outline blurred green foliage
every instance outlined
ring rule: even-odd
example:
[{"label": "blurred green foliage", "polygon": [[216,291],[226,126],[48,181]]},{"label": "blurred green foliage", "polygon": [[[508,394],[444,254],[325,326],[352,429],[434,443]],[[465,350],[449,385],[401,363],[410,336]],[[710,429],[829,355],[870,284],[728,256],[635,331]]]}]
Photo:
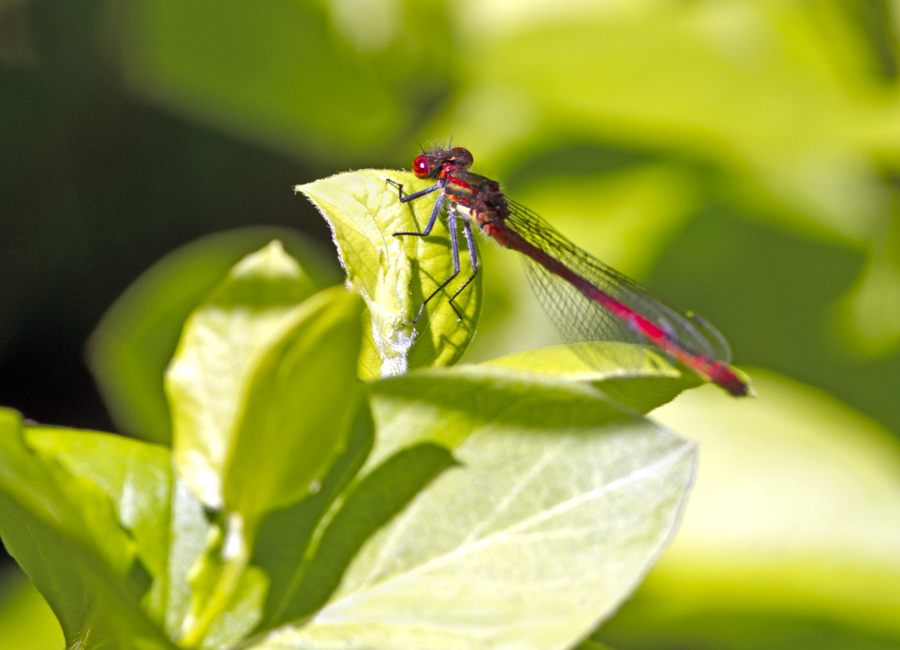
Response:
[{"label": "blurred green foliage", "polygon": [[[4,276],[23,280],[7,287],[0,345],[10,347],[28,322],[15,307],[33,296],[18,287],[39,287],[48,304],[67,314],[100,298],[85,288],[82,300],[50,291],[65,276],[89,279],[97,241],[137,241],[111,255],[121,264],[142,260],[140,244],[188,222],[181,240],[261,214],[272,199],[268,178],[284,178],[285,189],[348,168],[410,165],[418,140],[449,139],[474,151],[477,171],[499,179],[504,188],[590,252],[709,318],[729,337],[737,364],[782,374],[757,401],[777,399],[791,426],[768,444],[817,449],[815,411],[829,406],[851,447],[887,432],[882,455],[897,459],[900,424],[900,209],[897,172],[900,167],[900,4],[894,0],[646,0],[628,3],[380,0],[376,2],[292,0],[271,3],[147,0],[124,4],[96,0],[82,3],[0,1],[4,85],[4,150],[33,152],[33,165],[8,165],[0,182],[7,195],[39,206],[39,220],[9,230]],[[852,605],[860,591],[900,592],[900,539],[892,528],[884,534],[889,551],[866,572],[842,561],[861,547],[836,543],[819,548],[820,561],[843,566],[855,588],[842,590],[840,581],[808,589],[815,566],[793,575],[774,560],[754,590],[786,589],[790,596],[749,606],[739,591],[747,554],[729,555],[715,576],[706,576],[706,604],[695,598],[675,613],[645,604],[681,600],[679,582],[660,580],[639,606],[639,625],[621,625],[614,640],[618,647],[716,647],[820,647],[830,628],[875,648],[900,643],[897,628],[857,616]],[[556,341],[549,324],[539,315],[513,255],[484,246],[484,310],[470,359],[486,359]],[[92,123],[106,139],[146,138],[124,160],[87,147],[76,173],[54,175],[42,186],[43,162],[68,135],[57,125],[35,149],[28,135],[71,116]],[[853,482],[875,471],[885,486],[882,508],[853,523],[860,533],[898,515],[896,465],[875,470],[861,461]],[[111,133],[103,124],[116,102],[134,103],[148,113],[139,134]],[[292,178],[262,154],[240,158],[229,145],[210,144],[209,133],[221,133],[297,162]],[[87,181],[132,164],[143,181],[137,186],[104,182],[96,196],[80,189]],[[718,431],[738,430],[768,406],[750,404],[720,416]],[[791,547],[794,536],[761,516],[748,529]],[[65,91],[65,101],[47,102],[46,85],[28,91],[24,78],[44,74]],[[148,199],[167,194],[182,197],[179,210],[147,211]],[[826,486],[848,454],[826,460],[812,484]],[[798,494],[788,485],[768,503],[791,502]],[[706,408],[693,410],[691,423],[703,423]],[[838,531],[846,515],[835,511],[830,521]],[[93,67],[76,67],[76,51]],[[256,191],[238,190],[249,176]]]}]

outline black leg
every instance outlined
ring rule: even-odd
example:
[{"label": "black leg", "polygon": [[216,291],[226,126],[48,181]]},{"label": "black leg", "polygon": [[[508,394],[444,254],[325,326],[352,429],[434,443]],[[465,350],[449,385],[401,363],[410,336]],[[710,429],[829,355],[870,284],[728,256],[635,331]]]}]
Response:
[{"label": "black leg", "polygon": [[[452,274],[427,297],[422,304],[416,317],[413,322],[417,322],[422,315],[427,304],[431,300],[459,275],[460,269],[459,249],[458,244],[456,228],[456,213],[452,209],[448,214],[447,224],[450,236],[451,248],[454,269]],[[451,300],[450,304],[460,321],[462,316]]]},{"label": "black leg", "polygon": [[403,185],[400,183],[392,179],[386,179],[386,183],[391,184],[398,188],[398,196],[400,201],[404,203],[418,198],[422,196],[426,195],[439,189],[442,185],[438,184],[433,186],[412,194],[403,196]]},{"label": "black leg", "polygon": [[[474,280],[478,273],[478,258],[474,240],[468,220],[463,220],[463,225],[467,246],[469,252],[472,269],[472,274],[458,290],[457,290],[449,300],[449,302],[459,316],[459,312],[455,306],[454,301],[457,296]],[[460,315],[460,320],[463,318]]]},{"label": "black leg", "polygon": [[430,234],[436,222],[441,209],[444,198],[443,194],[438,197],[431,215],[425,229],[421,232],[396,232],[392,234],[395,236],[405,236],[407,235],[424,237]]},{"label": "black leg", "polygon": [[[447,220],[454,269],[453,273],[424,300],[413,322],[417,322],[424,312],[426,305],[430,301],[457,277],[460,271],[460,263],[458,237],[456,226],[456,212],[451,205]],[[473,236],[468,221],[463,218],[463,225],[473,273],[448,301],[460,321],[464,318],[454,303],[454,299],[474,280],[478,272],[478,259]],[[417,236],[422,237],[430,235],[435,225],[444,201],[445,196],[442,192],[436,201],[428,222],[423,232],[394,232],[393,236]],[[397,187],[399,200],[405,203],[431,193],[442,188],[444,184],[440,182],[433,186],[409,195],[403,195],[403,185],[391,178],[385,181]]]}]

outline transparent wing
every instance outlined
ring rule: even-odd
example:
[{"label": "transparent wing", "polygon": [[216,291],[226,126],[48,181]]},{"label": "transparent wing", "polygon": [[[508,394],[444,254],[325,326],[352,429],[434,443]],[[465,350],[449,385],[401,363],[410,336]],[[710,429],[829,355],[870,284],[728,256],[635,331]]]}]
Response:
[{"label": "transparent wing", "polygon": [[[714,327],[698,315],[672,304],[641,285],[602,263],[558,233],[538,215],[519,204],[507,199],[510,213],[505,223],[528,242],[546,252],[630,310],[648,320],[661,329],[686,353],[730,364],[731,353],[725,337]],[[544,309],[564,339],[571,343],[586,341],[619,341],[646,345],[648,341],[633,321],[615,314],[588,298],[569,283],[525,256],[526,271],[533,289]]]}]

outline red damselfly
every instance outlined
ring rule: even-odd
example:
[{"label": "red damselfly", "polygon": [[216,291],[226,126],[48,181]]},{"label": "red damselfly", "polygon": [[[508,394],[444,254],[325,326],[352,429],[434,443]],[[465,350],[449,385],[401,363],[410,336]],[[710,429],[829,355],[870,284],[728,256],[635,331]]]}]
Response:
[{"label": "red damselfly", "polygon": [[[436,185],[404,196],[401,183],[388,180],[397,187],[401,202],[411,201],[433,192],[440,192],[424,231],[420,232],[397,232],[395,236],[428,236],[446,202],[454,273],[424,300],[416,319],[420,317],[427,303],[460,274],[460,259],[456,220],[460,218],[471,262],[472,274],[450,298],[450,305],[456,310],[453,301],[478,273],[478,260],[470,224],[474,223],[499,245],[522,253],[535,294],[563,337],[571,343],[602,340],[619,341],[652,346],[669,358],[686,366],[702,378],[720,386],[735,396],[746,396],[750,390],[730,365],[730,350],[724,337],[716,328],[696,314],[676,306],[591,256],[557,232],[538,215],[505,196],[496,181],[469,171],[474,156],[465,148],[454,147],[422,153],[413,161],[413,172],[418,178],[435,178]],[[581,353],[592,348],[580,346]]]}]

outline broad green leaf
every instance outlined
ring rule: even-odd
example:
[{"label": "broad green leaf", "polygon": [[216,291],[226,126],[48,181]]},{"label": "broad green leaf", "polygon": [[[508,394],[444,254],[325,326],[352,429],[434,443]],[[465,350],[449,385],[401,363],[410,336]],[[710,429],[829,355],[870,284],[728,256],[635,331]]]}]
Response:
[{"label": "broad green leaf", "polygon": [[[896,437],[871,420],[824,393],[769,373],[754,371],[759,400],[726,403],[710,389],[693,391],[653,414],[666,426],[691,431],[703,450],[695,489],[678,537],[631,603],[625,606],[602,638],[625,648],[649,634],[668,636],[675,630],[687,646],[747,648],[764,644],[796,648],[840,647],[889,648],[900,642],[900,450]],[[828,628],[810,626],[818,621]]]},{"label": "broad green leaf", "polygon": [[[247,634],[260,620],[269,578],[248,563],[263,515],[309,497],[319,490],[332,465],[344,450],[361,396],[356,371],[360,342],[361,300],[337,286],[301,301],[309,288],[296,264],[276,243],[240,262],[226,280],[192,316],[166,381],[176,418],[174,455],[178,474],[188,491],[176,491],[176,514],[187,513],[185,522],[173,522],[173,538],[183,533],[183,548],[172,548],[173,563],[183,586],[173,595],[166,627],[181,644],[214,648],[230,644]],[[219,511],[207,521],[202,515],[203,505]]]},{"label": "broad green leaf", "polygon": [[[487,367],[497,367],[560,377],[572,381],[585,381],[591,383],[619,403],[644,413],[670,401],[682,391],[702,384],[700,378],[688,371],[681,371],[650,349],[623,343],[608,342],[604,343],[586,343],[573,346],[558,346],[509,355],[481,364]],[[580,346],[592,347],[591,360],[611,359],[603,368],[589,365],[576,353]],[[602,354],[601,349],[611,349],[608,358]]]},{"label": "broad green leaf", "polygon": [[240,513],[248,526],[254,525],[265,512],[289,505],[318,491],[324,478],[334,461],[345,449],[346,439],[361,398],[361,386],[356,375],[361,336],[360,326],[361,300],[340,287],[324,291],[305,301],[291,319],[297,324],[265,353],[257,368],[245,398],[247,403],[242,414],[224,476],[225,498],[229,511]]},{"label": "broad green leaf", "polygon": [[[321,610],[312,602],[311,619],[270,632],[252,648],[386,648],[509,647],[566,648],[578,642],[623,602],[671,536],[693,474],[694,446],[637,416],[623,412],[590,387],[468,370],[433,370],[371,384],[370,393],[379,435],[374,450],[325,530],[307,568],[309,576],[344,572],[338,588]],[[341,568],[348,544],[367,538],[345,572]],[[391,512],[397,512],[386,526],[378,527]]]},{"label": "broad green leaf", "polygon": [[169,449],[114,435],[43,427],[28,427],[25,439],[44,462],[51,465],[56,461],[74,476],[92,482],[109,497],[121,526],[128,530],[134,543],[136,555],[154,582],[143,604],[154,620],[163,621],[168,576],[167,571],[169,536],[169,513],[171,474]]},{"label": "broad green leaf", "polygon": [[361,375],[367,379],[395,375],[417,367],[452,364],[459,359],[474,335],[481,298],[480,275],[453,301],[465,318],[461,323],[447,301],[471,274],[468,256],[462,255],[460,276],[430,302],[418,322],[413,322],[425,299],[453,273],[447,228],[439,223],[430,237],[392,236],[397,232],[420,232],[425,228],[437,198],[431,194],[405,204],[399,201],[396,188],[386,182],[389,178],[403,183],[405,194],[434,186],[434,181],[417,179],[413,174],[384,170],[364,170],[341,174],[296,187],[315,204],[331,227],[341,260],[347,274],[347,285],[365,298],[370,318],[366,329],[367,342],[360,361]]},{"label": "broad green leaf", "polygon": [[116,302],[104,316],[91,338],[88,349],[88,361],[119,431],[156,442],[171,443],[171,415],[164,394],[163,373],[174,354],[181,331],[188,316],[241,258],[275,238],[282,240],[287,250],[303,262],[303,267],[319,288],[338,282],[338,275],[326,269],[327,265],[314,247],[296,232],[277,228],[249,228],[205,237],[170,254],[146,271]]},{"label": "broad green leaf", "polygon": [[[26,446],[24,429],[17,413],[0,410],[0,535],[5,546],[46,598],[59,620],[69,647],[108,645],[123,650],[173,649],[173,647],[144,613],[140,600],[149,583],[141,566],[135,562],[135,550],[115,514],[111,500],[94,481],[68,473],[64,464],[55,464],[33,452]],[[59,428],[57,435],[82,434]]]},{"label": "broad green leaf", "polygon": [[258,363],[272,345],[297,323],[293,319],[301,302],[313,292],[313,286],[296,261],[286,254],[277,241],[262,250],[243,259],[205,302],[189,318],[174,359],[166,375],[166,388],[173,417],[175,466],[178,473],[205,505],[217,509],[223,506],[223,473],[231,455],[245,400]]},{"label": "broad green leaf", "polygon": [[[366,407],[359,409],[348,439],[345,452],[334,464],[317,493],[285,509],[271,513],[263,522],[254,549],[253,564],[260,567],[271,580],[260,629],[266,630],[293,620],[315,610],[325,603],[339,580],[341,573],[368,535],[387,519],[379,520],[378,514],[386,511],[381,493],[373,492],[371,507],[361,509],[353,522],[357,532],[331,540],[328,545],[330,562],[325,565],[309,561],[322,541],[322,530],[331,518],[335,504],[343,501],[344,491],[362,466],[373,445],[375,429],[371,414]],[[421,467],[409,467],[413,474],[420,473]],[[395,512],[388,508],[388,518]]]},{"label": "broad green leaf", "polygon": [[[6,498],[13,499],[16,506],[25,510],[34,518],[58,529],[72,541],[96,552],[115,573],[126,574],[134,559],[134,550],[114,511],[112,502],[94,482],[78,478],[54,462],[48,462],[28,446],[27,428],[23,426],[19,414],[2,408],[0,415],[3,449],[0,458],[4,469],[0,474],[0,485]],[[60,435],[76,434],[72,431],[60,428]],[[84,507],[72,508],[72,503],[81,503]]]}]

